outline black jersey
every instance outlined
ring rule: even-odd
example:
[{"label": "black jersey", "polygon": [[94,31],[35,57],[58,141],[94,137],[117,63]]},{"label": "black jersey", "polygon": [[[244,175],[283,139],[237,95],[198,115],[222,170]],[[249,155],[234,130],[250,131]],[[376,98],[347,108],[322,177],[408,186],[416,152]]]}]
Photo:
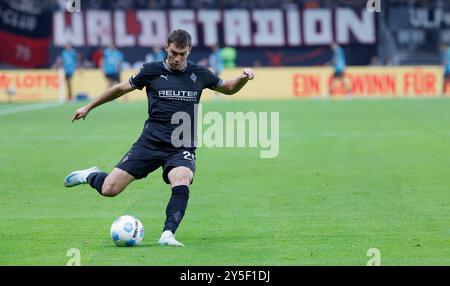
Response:
[{"label": "black jersey", "polygon": [[194,122],[198,121],[194,118],[196,106],[199,102],[203,89],[207,88],[214,89],[220,85],[221,79],[204,66],[198,65],[188,61],[184,70],[178,71],[172,71],[166,62],[153,62],[144,64],[140,71],[128,80],[133,87],[142,90],[145,86],[148,100],[148,112],[149,118],[147,119],[141,139],[159,147],[174,148],[171,140],[172,132],[184,122],[181,121],[177,124],[172,124],[172,118],[175,113],[179,112],[183,112],[189,115],[192,128],[190,146],[184,146],[196,148],[196,138],[194,138]]}]

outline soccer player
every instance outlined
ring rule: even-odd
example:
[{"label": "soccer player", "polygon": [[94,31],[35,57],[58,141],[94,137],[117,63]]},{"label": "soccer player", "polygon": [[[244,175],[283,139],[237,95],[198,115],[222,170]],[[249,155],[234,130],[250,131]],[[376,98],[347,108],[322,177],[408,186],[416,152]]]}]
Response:
[{"label": "soccer player", "polygon": [[[224,69],[224,63],[223,59],[221,55],[221,50],[218,45],[214,45],[211,49],[212,49],[212,51],[208,58],[208,63],[209,67],[213,72],[216,76],[220,77],[221,74]],[[219,92],[215,91],[215,98],[219,100],[222,96]]]},{"label": "soccer player", "polygon": [[344,50],[339,46],[335,43],[331,44],[331,49],[333,53],[333,57],[331,63],[333,64],[335,72],[334,73],[330,83],[330,87],[329,92],[331,97],[333,94],[335,89],[335,85],[336,81],[339,81],[344,84],[345,88],[346,88],[347,96],[350,96],[351,90],[350,86],[347,82],[345,76],[346,62]]},{"label": "soccer player", "polygon": [[154,47],[153,50],[154,61],[164,61],[166,56],[164,50],[158,47]]},{"label": "soccer player", "polygon": [[108,87],[112,87],[115,83],[116,84],[120,82],[120,75],[122,62],[124,57],[122,53],[112,44],[109,47],[104,49],[103,53],[103,57],[101,61],[101,65],[103,69],[104,74],[108,81]]},{"label": "soccer player", "polygon": [[72,89],[71,80],[74,73],[77,67],[78,63],[78,55],[75,49],[74,50],[70,44],[66,44],[64,49],[61,54],[58,58],[55,64],[55,66],[62,66],[64,71],[67,91],[67,97],[68,101],[72,101]]},{"label": "soccer player", "polygon": [[[163,245],[185,246],[175,239],[175,233],[186,211],[189,195],[189,187],[192,182],[196,167],[195,160],[195,136],[185,139],[183,133],[183,144],[179,147],[177,140],[171,141],[175,130],[181,124],[172,124],[172,118],[181,112],[188,115],[191,123],[196,122],[195,113],[196,105],[199,101],[203,89],[208,88],[230,95],[239,91],[248,81],[253,79],[255,75],[253,69],[245,68],[240,76],[226,81],[218,77],[205,67],[193,63],[187,60],[191,50],[191,37],[188,32],[180,29],[172,32],[168,37],[166,46],[167,58],[161,62],[153,62],[144,64],[140,71],[129,79],[106,90],[89,104],[76,110],[72,122],[81,119],[85,119],[91,110],[105,103],[113,100],[135,89],[142,90],[145,86],[148,100],[148,113],[149,117],[145,122],[142,134],[112,171],[108,174],[96,167],[72,172],[65,177],[64,184],[67,188],[82,184],[88,184],[103,196],[112,197],[122,192],[132,181],[144,178],[159,167],[163,167],[163,180],[171,186],[172,194],[166,209],[166,218],[161,237],[158,242]],[[190,125],[191,129],[195,131],[196,126]]]},{"label": "soccer player", "polygon": [[444,70],[443,89],[442,96],[445,96],[447,93],[447,88],[449,83],[450,85],[450,47],[446,45],[444,45],[442,46],[443,52],[443,58]]},{"label": "soccer player", "polygon": [[224,68],[224,63],[223,59],[221,55],[221,50],[218,45],[216,45],[212,47],[212,51],[210,55],[209,56],[208,62],[209,66],[215,74],[216,74],[219,78]]}]

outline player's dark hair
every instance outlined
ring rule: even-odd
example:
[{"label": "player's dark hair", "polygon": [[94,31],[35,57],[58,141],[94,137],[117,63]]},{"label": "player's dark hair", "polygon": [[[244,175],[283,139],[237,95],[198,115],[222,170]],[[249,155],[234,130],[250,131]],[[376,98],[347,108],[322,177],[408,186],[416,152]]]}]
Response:
[{"label": "player's dark hair", "polygon": [[180,29],[178,29],[171,32],[168,37],[167,44],[168,45],[170,45],[170,43],[174,43],[175,46],[181,48],[190,47],[191,45],[192,40],[190,35],[187,31]]}]

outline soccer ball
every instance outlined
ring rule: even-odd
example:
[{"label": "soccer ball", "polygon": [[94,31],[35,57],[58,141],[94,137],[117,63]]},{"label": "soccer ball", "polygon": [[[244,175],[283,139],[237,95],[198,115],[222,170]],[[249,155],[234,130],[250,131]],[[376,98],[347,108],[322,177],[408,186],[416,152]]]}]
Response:
[{"label": "soccer ball", "polygon": [[144,235],[144,229],[142,223],[136,218],[127,214],[116,219],[113,223],[110,230],[111,237],[114,242],[117,246],[134,246],[140,244],[143,239]]}]

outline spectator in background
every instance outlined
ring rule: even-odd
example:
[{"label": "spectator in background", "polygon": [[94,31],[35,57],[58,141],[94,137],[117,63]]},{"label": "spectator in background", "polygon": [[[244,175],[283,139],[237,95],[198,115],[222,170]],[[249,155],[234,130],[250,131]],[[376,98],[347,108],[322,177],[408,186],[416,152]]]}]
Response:
[{"label": "spectator in background", "polygon": [[166,9],[168,5],[167,2],[169,0],[148,0],[147,6],[144,8],[153,9]]},{"label": "spectator in background", "polygon": [[372,66],[378,66],[382,65],[381,61],[380,60],[377,56],[373,56],[371,59],[370,64]]},{"label": "spectator in background", "polygon": [[75,73],[78,63],[79,56],[75,49],[69,44],[66,44],[64,49],[61,54],[57,59],[53,67],[58,68],[62,67],[64,71],[67,93],[67,100],[71,102],[73,97],[72,94],[72,85],[71,83],[74,72]]},{"label": "spectator in background", "polygon": [[187,3],[190,1],[182,0],[170,0],[170,8],[175,9],[188,8],[190,3]]},{"label": "spectator in background", "polygon": [[103,53],[103,57],[101,61],[101,65],[103,69],[104,74],[108,81],[108,87],[112,87],[116,83],[120,83],[120,75],[122,62],[124,57],[122,53],[116,48],[114,44],[111,44],[109,47],[104,49]]},{"label": "spectator in background", "polygon": [[98,47],[94,49],[90,55],[91,62],[93,63],[95,69],[96,68],[100,68],[101,61],[103,56],[103,49],[100,47]]},{"label": "spectator in background", "polygon": [[208,64],[213,73],[220,77],[221,74],[224,68],[224,64],[223,59],[221,54],[221,50],[218,45],[216,45],[212,47],[212,52],[209,56],[208,60]]},{"label": "spectator in background", "polygon": [[304,0],[303,3],[303,8],[306,9],[311,9],[320,8],[321,6],[320,2],[317,0]]},{"label": "spectator in background", "polygon": [[224,68],[232,68],[236,67],[236,63],[237,53],[235,48],[231,47],[225,47],[221,49],[221,54],[223,61]]},{"label": "spectator in background", "polygon": [[332,64],[334,68],[334,73],[332,79],[330,83],[330,96],[334,94],[335,90],[335,85],[336,81],[340,81],[345,87],[346,88],[347,96],[350,96],[351,90],[350,86],[347,82],[345,77],[346,61],[344,50],[336,43],[331,44],[331,49],[333,53],[333,57],[330,63],[332,63]]},{"label": "spectator in background", "polygon": [[158,47],[154,47],[153,50],[154,61],[161,62],[165,60],[166,56],[165,52],[162,48]]},{"label": "spectator in background", "polygon": [[442,92],[442,96],[445,96],[447,93],[447,88],[450,83],[450,49],[449,45],[442,45],[441,47],[443,56],[444,74],[443,87]]},{"label": "spectator in background", "polygon": [[[219,78],[224,68],[224,64],[222,56],[220,47],[217,45],[215,45],[211,48],[212,52],[208,58],[208,65],[212,72]],[[222,96],[219,92],[215,92],[215,96],[217,100],[218,99],[222,97]]]}]

